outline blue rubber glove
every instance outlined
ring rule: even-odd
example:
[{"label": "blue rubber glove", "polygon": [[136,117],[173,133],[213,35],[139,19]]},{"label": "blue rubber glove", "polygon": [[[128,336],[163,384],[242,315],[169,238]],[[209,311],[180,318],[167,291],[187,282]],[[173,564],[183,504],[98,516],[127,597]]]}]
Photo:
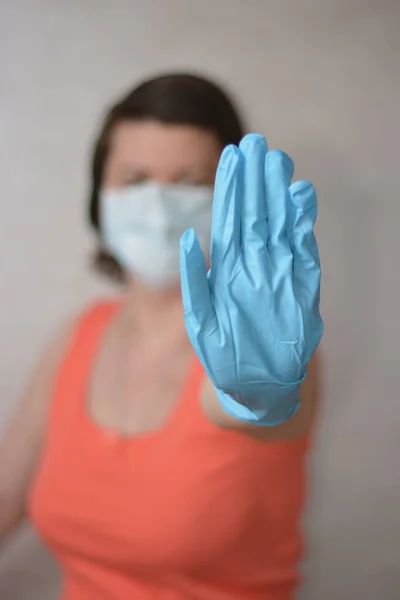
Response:
[{"label": "blue rubber glove", "polygon": [[313,231],[317,210],[316,194],[311,183],[298,181],[291,185],[294,168],[291,158],[280,151],[269,151],[263,135],[250,134],[243,139],[239,147],[229,145],[222,154],[217,172],[213,206],[211,252],[211,267],[208,274],[204,257],[193,229],[187,231],[181,238],[181,281],[186,329],[192,344],[209,377],[215,386],[220,403],[226,412],[243,421],[264,426],[275,425],[287,420],[295,411],[299,402],[300,386],[306,375],[308,363],[321,339],[323,327],[319,311],[320,281],[319,255]]}]

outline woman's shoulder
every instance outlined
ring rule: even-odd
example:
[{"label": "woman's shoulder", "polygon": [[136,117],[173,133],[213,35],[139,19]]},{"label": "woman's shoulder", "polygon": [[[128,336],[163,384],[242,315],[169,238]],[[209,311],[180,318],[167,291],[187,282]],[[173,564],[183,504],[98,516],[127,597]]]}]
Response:
[{"label": "woman's shoulder", "polygon": [[122,305],[123,301],[122,296],[112,296],[110,297],[102,297],[88,302],[77,312],[72,320],[71,326],[72,325],[78,326],[88,320],[93,320],[104,318],[112,314]]},{"label": "woman's shoulder", "polygon": [[122,299],[118,297],[105,297],[87,303],[70,318],[64,329],[64,334],[60,337],[56,338],[54,343],[57,345],[57,352],[58,356],[65,360],[77,347],[85,346],[95,340],[116,311],[122,305]]},{"label": "woman's shoulder", "polygon": [[31,377],[31,383],[28,387],[43,388],[43,381],[47,384],[53,380],[56,373],[69,351],[75,340],[81,335],[84,330],[89,330],[101,321],[105,321],[117,308],[120,304],[121,300],[117,298],[103,298],[88,303],[73,315],[66,319],[50,338],[41,353],[39,359]]}]

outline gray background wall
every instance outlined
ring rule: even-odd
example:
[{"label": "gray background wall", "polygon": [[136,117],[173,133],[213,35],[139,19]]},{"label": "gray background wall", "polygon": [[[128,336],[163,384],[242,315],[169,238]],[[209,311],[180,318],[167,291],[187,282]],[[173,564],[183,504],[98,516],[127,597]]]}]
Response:
[{"label": "gray background wall", "polygon": [[[0,340],[0,426],[8,415],[45,339],[59,322],[105,288],[86,268],[92,241],[83,222],[88,146],[104,106],[142,76],[172,68],[198,69],[225,81],[238,97],[253,129],[266,134],[271,147],[282,147],[294,157],[298,177],[313,179],[319,192],[320,212],[318,231],[324,268],[323,309],[326,325],[324,348],[326,363],[325,399],[311,469],[313,491],[306,519],[310,555],[305,568],[308,578],[301,597],[310,600],[394,600],[400,598],[400,478],[396,460],[400,453],[399,357],[400,321],[398,313],[400,283],[397,240],[400,215],[397,181],[399,168],[400,46],[400,3],[395,0],[203,0],[199,2],[188,0],[58,0],[1,0],[0,5],[0,171],[1,175],[0,262],[1,283]],[[0,560],[0,596],[2,600],[53,599],[58,575],[50,559],[29,531],[23,532]]]}]

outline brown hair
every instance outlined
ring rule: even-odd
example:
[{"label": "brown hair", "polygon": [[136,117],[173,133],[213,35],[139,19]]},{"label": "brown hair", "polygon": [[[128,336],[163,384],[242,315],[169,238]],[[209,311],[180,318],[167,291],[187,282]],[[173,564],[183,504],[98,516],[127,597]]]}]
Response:
[{"label": "brown hair", "polygon": [[[225,91],[214,83],[201,77],[189,74],[169,74],[146,80],[131,91],[109,110],[93,148],[91,174],[91,190],[89,198],[89,222],[101,238],[99,207],[99,193],[102,183],[104,168],[107,158],[111,134],[115,126],[122,121],[153,119],[163,123],[197,126],[208,130],[215,134],[221,144],[221,149],[230,144],[238,144],[244,134],[242,123],[234,104]],[[111,254],[101,246],[95,257],[95,266],[104,273],[119,281],[124,280],[124,270]]]}]

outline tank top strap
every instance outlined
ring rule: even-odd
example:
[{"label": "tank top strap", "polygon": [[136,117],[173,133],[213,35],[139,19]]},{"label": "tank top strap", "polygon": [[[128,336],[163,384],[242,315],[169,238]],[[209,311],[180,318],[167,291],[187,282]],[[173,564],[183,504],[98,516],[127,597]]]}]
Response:
[{"label": "tank top strap", "polygon": [[[79,316],[73,329],[69,346],[56,374],[53,386],[50,416],[53,426],[48,429],[56,432],[56,436],[60,434],[74,418],[77,410],[82,409],[80,405],[84,400],[82,393],[86,386],[100,339],[111,319],[121,305],[121,301],[115,300],[107,300],[90,306]],[[54,427],[54,421],[58,423]]]}]

